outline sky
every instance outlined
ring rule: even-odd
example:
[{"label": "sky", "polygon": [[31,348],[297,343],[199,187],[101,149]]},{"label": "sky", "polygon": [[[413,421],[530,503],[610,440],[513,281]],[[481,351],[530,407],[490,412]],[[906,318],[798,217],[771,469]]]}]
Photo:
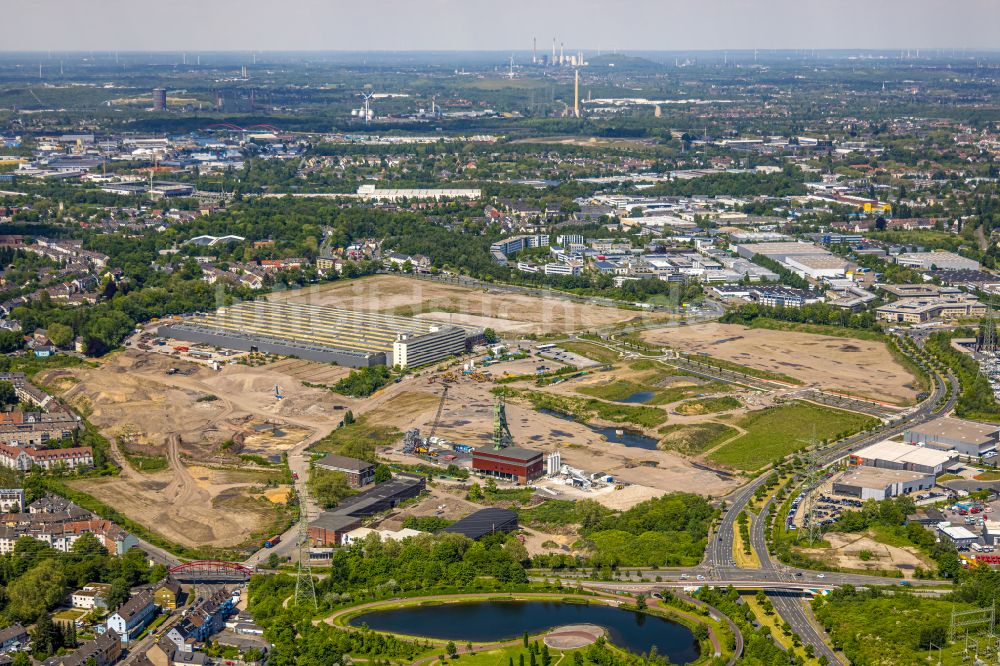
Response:
[{"label": "sky", "polygon": [[131,50],[140,51],[286,50],[349,51],[469,50],[498,51],[530,49],[533,36],[538,38],[539,48],[550,48],[554,36],[570,50],[645,51],[653,50],[953,48],[1000,49],[1000,0],[281,0],[0,0],[0,50],[15,51]]}]

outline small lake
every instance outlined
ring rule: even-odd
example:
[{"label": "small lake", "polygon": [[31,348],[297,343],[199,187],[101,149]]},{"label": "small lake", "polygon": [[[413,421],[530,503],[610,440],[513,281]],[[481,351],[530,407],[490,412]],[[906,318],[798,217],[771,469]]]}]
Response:
[{"label": "small lake", "polygon": [[641,391],[632,394],[616,402],[630,404],[644,404],[649,402],[657,393],[653,391]]},{"label": "small lake", "polygon": [[372,629],[382,632],[454,641],[493,642],[517,638],[525,632],[536,634],[557,627],[572,624],[592,624],[605,628],[609,642],[637,654],[648,653],[654,646],[674,664],[686,664],[699,658],[699,647],[691,631],[685,626],[660,617],[603,605],[566,603],[555,601],[486,601],[405,607],[362,614],[350,620],[352,626],[366,625]]},{"label": "small lake", "polygon": [[[616,432],[619,428],[613,427],[599,426],[580,423],[594,432],[604,436],[608,441],[630,447],[654,450],[658,450],[658,440],[633,431],[622,429],[620,435]],[[541,408],[538,412],[559,418],[567,421],[578,422],[574,416],[549,409]]]}]

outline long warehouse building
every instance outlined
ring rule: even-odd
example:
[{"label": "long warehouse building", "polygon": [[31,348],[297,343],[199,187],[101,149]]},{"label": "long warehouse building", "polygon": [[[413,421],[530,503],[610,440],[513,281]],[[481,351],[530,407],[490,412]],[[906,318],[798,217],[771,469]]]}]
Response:
[{"label": "long warehouse building", "polygon": [[239,304],[159,327],[158,336],[230,349],[276,354],[351,367],[367,367],[379,365],[414,367],[431,363],[464,353],[470,343],[482,337],[480,330],[392,315],[297,303],[253,301]]}]

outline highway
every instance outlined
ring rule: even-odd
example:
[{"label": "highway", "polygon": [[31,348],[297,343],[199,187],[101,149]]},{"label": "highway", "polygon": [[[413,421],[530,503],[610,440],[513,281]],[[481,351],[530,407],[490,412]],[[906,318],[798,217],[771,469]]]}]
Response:
[{"label": "highway", "polygon": [[[761,562],[761,570],[741,570],[736,567],[733,557],[733,547],[738,517],[758,488],[766,482],[766,473],[728,497],[729,509],[723,516],[715,533],[711,535],[702,569],[707,569],[706,581],[724,577],[729,580],[755,580],[767,592],[777,613],[788,623],[805,644],[812,645],[817,655],[825,655],[831,664],[841,664],[841,660],[828,645],[809,608],[803,603],[801,594],[794,591],[796,581],[807,587],[828,587],[848,584],[858,586],[891,584],[893,579],[850,574],[820,573],[787,567],[773,560],[767,546],[765,535],[766,525],[762,518],[752,522],[751,543]],[[893,423],[884,425],[871,434],[857,434],[823,450],[819,462],[824,467],[834,463],[850,452],[901,433],[912,426],[928,421],[953,409],[958,395],[958,381],[950,372],[945,378],[935,374],[935,387],[930,396],[917,407]],[[954,387],[943,407],[938,410],[938,404],[948,392],[948,385]],[[766,516],[766,505],[758,515]],[[910,583],[920,585],[922,580]]]},{"label": "highway", "polygon": [[[848,585],[863,586],[881,586],[894,584],[895,579],[855,574],[829,573],[795,569],[776,562],[771,556],[765,538],[766,521],[759,519],[752,522],[751,543],[761,562],[761,569],[740,569],[734,560],[733,551],[738,517],[759,488],[766,482],[768,474],[763,474],[725,498],[728,510],[723,514],[717,528],[710,536],[704,560],[699,566],[684,570],[644,570],[639,573],[645,578],[660,577],[661,583],[625,583],[609,588],[607,583],[581,583],[588,586],[636,592],[664,587],[711,585],[764,589],[778,613],[792,628],[805,644],[812,645],[817,655],[825,655],[831,664],[841,664],[842,660],[829,646],[810,609],[803,601],[803,594],[810,590]],[[894,413],[890,409],[876,415],[893,419],[870,433],[862,433],[849,437],[819,451],[818,464],[822,467],[830,466],[851,452],[899,434],[914,425],[928,421],[952,410],[957,400],[959,383],[950,370],[947,376],[934,375],[934,388],[930,396],[916,407]],[[745,383],[760,381],[753,378],[727,377],[717,368],[702,368],[722,381]],[[635,356],[642,355],[611,341],[598,344]],[[912,586],[939,585],[939,581],[910,581]],[[946,394],[949,398],[939,407]],[[767,515],[765,506],[760,515]]]}]

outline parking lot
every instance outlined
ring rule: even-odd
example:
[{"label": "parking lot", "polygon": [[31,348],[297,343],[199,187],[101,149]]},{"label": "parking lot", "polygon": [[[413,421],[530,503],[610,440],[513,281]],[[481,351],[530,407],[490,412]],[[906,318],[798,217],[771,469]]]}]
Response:
[{"label": "parking lot", "polygon": [[[862,500],[834,497],[820,491],[815,500],[814,514],[819,525],[824,526],[832,525],[837,521],[844,510],[852,510],[860,508],[863,504]],[[800,493],[792,502],[786,521],[786,530],[795,531],[800,526],[809,527],[809,516],[802,504],[806,499],[807,493]],[[799,514],[799,508],[803,508],[803,514]]]}]

